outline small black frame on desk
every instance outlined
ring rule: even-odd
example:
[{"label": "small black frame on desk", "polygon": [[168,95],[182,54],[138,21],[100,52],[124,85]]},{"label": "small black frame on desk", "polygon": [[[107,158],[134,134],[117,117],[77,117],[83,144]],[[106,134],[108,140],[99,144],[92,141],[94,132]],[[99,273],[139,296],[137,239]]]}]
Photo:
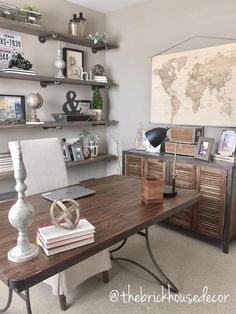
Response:
[{"label": "small black frame on desk", "polygon": [[196,149],[194,157],[195,158],[207,161],[209,161],[212,148],[214,140],[213,138],[205,137],[199,137],[199,138]]},{"label": "small black frame on desk", "polygon": [[25,97],[21,95],[10,95],[0,94],[0,124],[22,123],[25,122],[26,118],[25,111]]},{"label": "small black frame on desk", "polygon": [[65,62],[65,67],[63,71],[63,74],[69,79],[80,79],[81,75],[81,68],[84,68],[84,53],[83,51],[69,48],[63,48],[63,59]]}]

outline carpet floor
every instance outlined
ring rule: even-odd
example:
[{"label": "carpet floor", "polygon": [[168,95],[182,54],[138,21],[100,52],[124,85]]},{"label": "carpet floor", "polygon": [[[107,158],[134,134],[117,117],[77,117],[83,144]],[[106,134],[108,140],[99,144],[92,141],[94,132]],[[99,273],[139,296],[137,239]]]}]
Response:
[{"label": "carpet floor", "polygon": [[[150,228],[150,240],[154,255],[158,257],[158,261],[163,270],[180,290],[178,294],[169,293],[147,273],[134,265],[121,261],[112,262],[112,268],[109,273],[111,282],[104,284],[100,275],[91,278],[78,287],[74,292],[67,297],[69,306],[65,314],[119,314],[124,313],[133,314],[150,313],[173,314],[232,314],[236,313],[236,241],[231,242],[229,253],[224,255],[219,245],[197,239],[163,226],[155,225]],[[43,283],[30,288],[31,304],[33,314],[52,314],[61,313],[57,297],[53,296],[49,286]],[[146,250],[145,239],[140,236],[136,235],[128,239],[124,247],[113,255],[130,258],[153,270],[154,268]],[[26,312],[25,305],[18,295],[14,294],[12,304],[6,313],[22,314]],[[0,300],[2,307],[5,302],[7,295],[7,288],[0,282]]]}]

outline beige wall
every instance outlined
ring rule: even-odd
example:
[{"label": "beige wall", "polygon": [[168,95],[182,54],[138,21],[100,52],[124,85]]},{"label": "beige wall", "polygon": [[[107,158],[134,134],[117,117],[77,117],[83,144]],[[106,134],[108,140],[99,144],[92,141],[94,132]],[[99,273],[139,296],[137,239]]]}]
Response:
[{"label": "beige wall", "polygon": [[[132,7],[108,14],[106,18],[107,29],[111,38],[116,38],[120,48],[107,53],[107,68],[111,70],[112,75],[119,85],[117,88],[112,89],[109,94],[110,100],[110,117],[119,121],[117,128],[109,129],[108,133],[114,135],[119,138],[124,149],[128,149],[133,147],[137,128],[143,125],[150,127],[149,123],[150,119],[151,81],[151,57],[164,50],[194,35],[199,35],[236,38],[235,18],[236,6],[236,2],[233,0],[222,1],[202,0],[197,1],[193,0],[150,0]],[[225,43],[230,43],[229,41],[205,39],[194,39],[177,49],[173,49],[167,52],[181,51]],[[216,145],[218,145],[219,138],[221,130],[217,128],[206,128],[205,134],[216,138]],[[112,166],[108,173],[115,171]]]},{"label": "beige wall", "polygon": [[[84,87],[73,85],[48,86],[47,88],[41,88],[38,82],[10,80],[0,79],[0,93],[5,94],[17,94],[26,95],[34,92],[38,92],[43,96],[44,102],[43,107],[37,112],[41,120],[54,120],[51,116],[51,112],[61,112],[62,105],[65,101],[66,92],[73,89],[77,94],[77,98],[82,99],[91,99],[93,90],[89,87]],[[9,2],[20,7],[28,3],[36,6],[43,15],[42,25],[62,32],[67,32],[68,28],[68,22],[72,17],[73,13],[77,13],[83,11],[88,20],[88,32],[93,32],[97,31],[102,32],[105,30],[105,15],[101,13],[83,8],[62,0],[56,0],[52,1],[46,0],[31,0],[27,2],[23,0],[10,0]],[[57,71],[54,66],[54,62],[57,57],[57,41],[49,41],[44,44],[40,44],[36,36],[19,33],[23,39],[24,56],[32,62],[39,75],[47,75],[52,76],[56,75]],[[78,128],[66,128],[62,130],[48,130],[48,131],[37,129],[20,130],[16,131],[11,129],[0,130],[0,152],[4,152],[8,150],[8,141],[11,140],[48,137],[77,137],[81,130]],[[94,177],[104,176],[106,172],[106,163],[99,163],[94,165],[79,167],[74,167],[69,169],[70,181],[72,183],[82,179]],[[90,49],[66,43],[62,43],[62,47],[69,47],[85,51],[85,70],[91,69],[94,64],[99,63],[105,66],[105,52],[100,52],[94,55]],[[0,193],[14,189],[14,180],[5,180],[0,182]],[[100,134],[103,140],[102,146],[104,151],[106,149],[105,132],[105,127],[91,128],[91,131]],[[4,29],[0,29],[0,32],[15,33]],[[29,118],[29,113],[27,109],[27,115]],[[1,63],[0,67],[5,67]]]}]

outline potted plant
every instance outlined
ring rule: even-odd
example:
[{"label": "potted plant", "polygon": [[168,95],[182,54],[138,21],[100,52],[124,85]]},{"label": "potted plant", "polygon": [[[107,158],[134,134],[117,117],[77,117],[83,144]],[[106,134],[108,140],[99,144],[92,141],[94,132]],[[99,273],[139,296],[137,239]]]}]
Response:
[{"label": "potted plant", "polygon": [[101,120],[103,105],[103,101],[100,89],[97,87],[96,86],[93,92],[92,104],[91,105],[92,109],[96,114],[96,120]]}]

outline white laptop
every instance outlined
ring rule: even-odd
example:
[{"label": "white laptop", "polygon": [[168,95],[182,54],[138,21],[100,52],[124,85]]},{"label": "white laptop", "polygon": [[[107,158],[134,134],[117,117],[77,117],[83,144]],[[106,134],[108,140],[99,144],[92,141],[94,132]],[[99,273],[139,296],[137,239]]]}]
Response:
[{"label": "white laptop", "polygon": [[75,185],[73,186],[65,187],[60,189],[49,191],[42,194],[40,195],[44,198],[51,201],[66,199],[76,199],[91,195],[96,193],[96,191],[79,185]]}]

